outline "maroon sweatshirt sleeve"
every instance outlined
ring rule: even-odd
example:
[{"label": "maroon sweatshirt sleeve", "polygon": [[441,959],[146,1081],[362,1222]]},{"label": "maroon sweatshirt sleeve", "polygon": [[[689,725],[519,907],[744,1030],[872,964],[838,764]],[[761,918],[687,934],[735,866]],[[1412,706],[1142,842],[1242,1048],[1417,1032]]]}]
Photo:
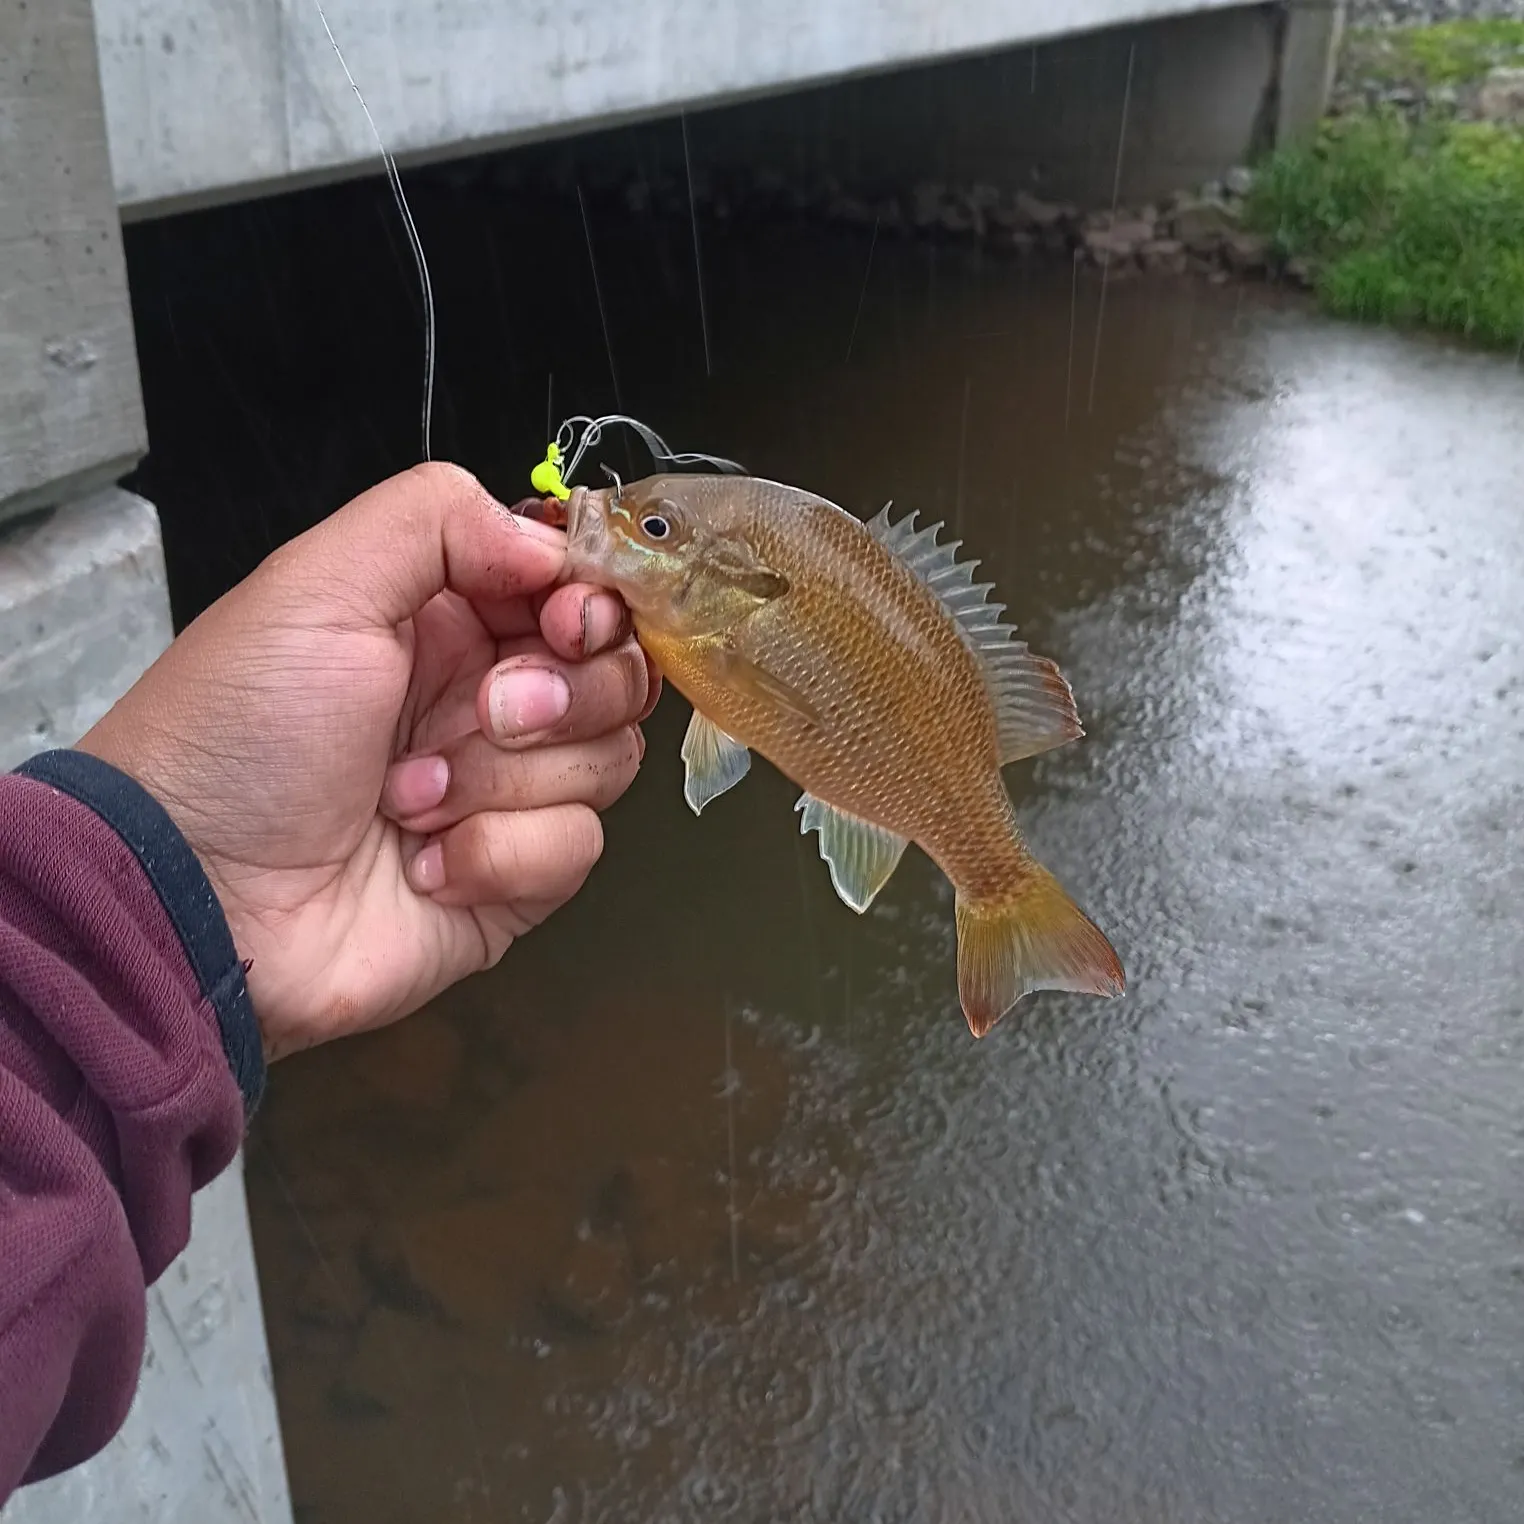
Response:
[{"label": "maroon sweatshirt sleeve", "polygon": [[159,805],[132,780],[83,753],[53,751],[0,778],[0,1506],[17,1486],[77,1464],[102,1448],[122,1424],[136,1390],[145,1337],[146,1291],[189,1240],[191,1195],[232,1161],[264,1084],[264,1065],[243,972],[219,904],[194,854]]}]

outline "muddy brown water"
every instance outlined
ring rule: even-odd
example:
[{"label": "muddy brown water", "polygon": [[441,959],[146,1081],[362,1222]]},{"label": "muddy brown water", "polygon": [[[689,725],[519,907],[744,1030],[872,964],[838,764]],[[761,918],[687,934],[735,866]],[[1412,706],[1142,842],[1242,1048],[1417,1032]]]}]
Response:
[{"label": "muddy brown water", "polygon": [[[593,224],[621,399],[682,447],[712,449],[871,513],[886,499],[956,522],[1038,649],[1056,656],[1075,686],[1088,737],[1008,776],[1030,842],[1114,937],[1131,979],[1122,1002],[1043,995],[977,1045],[957,1014],[950,893],[914,852],[867,918],[843,909],[791,809],[797,791],[764,765],[696,822],[680,799],[681,699],[662,700],[640,781],[608,817],[606,856],[581,897],[505,960],[406,1025],[280,1065],[248,1149],[249,1190],[288,1462],[300,1521],[822,1520],[1217,1524],[1511,1522],[1524,1512],[1524,372],[1435,343],[1329,324],[1269,290],[1131,282],[1097,282],[881,238],[865,285],[866,239],[793,227],[702,230],[713,377],[706,377],[688,230],[601,209]],[[384,194],[369,187],[135,233],[131,250],[156,452],[142,483],[163,507],[182,618],[288,531],[410,456],[416,350],[400,246],[386,246]],[[441,299],[441,445],[512,497],[543,444],[546,372],[554,368],[557,415],[615,401],[576,212],[438,192],[419,199]],[[360,208],[341,241],[314,208]]]}]

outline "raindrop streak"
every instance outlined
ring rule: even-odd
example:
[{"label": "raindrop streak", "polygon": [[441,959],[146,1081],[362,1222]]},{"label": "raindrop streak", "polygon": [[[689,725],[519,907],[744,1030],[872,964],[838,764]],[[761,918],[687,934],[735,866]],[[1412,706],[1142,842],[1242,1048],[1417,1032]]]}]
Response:
[{"label": "raindrop streak", "polygon": [[954,513],[954,532],[961,540],[963,532],[963,512],[966,448],[968,422],[971,392],[971,377],[966,376],[964,381]]},{"label": "raindrop streak", "polygon": [[599,279],[584,194],[579,181],[577,188],[577,195],[583,223],[591,271],[611,376],[616,408],[620,413],[624,411],[612,346],[610,332]]},{"label": "raindrop streak", "polygon": [[850,361],[863,310],[881,219],[876,216],[860,294],[846,352],[846,361]]},{"label": "raindrop streak", "polygon": [[1073,255],[1071,263],[1071,302],[1065,396],[1064,429],[1068,434],[1072,403],[1072,389],[1076,328],[1078,271],[1080,255],[1077,249]]},{"label": "raindrop streak", "polygon": [[267,1144],[263,1155],[269,1163],[271,1172],[307,1243],[341,1307],[352,1314],[355,1310],[328,1257],[324,1253],[306,1216],[303,1212],[272,1149]]},{"label": "raindrop streak", "polygon": [[817,929],[812,916],[812,898],[810,887],[811,858],[804,836],[800,834],[794,837],[799,899],[810,986],[817,1019],[823,1027],[826,1019],[822,990],[821,959]]},{"label": "raindrop streak", "polygon": [[710,345],[705,304],[693,175],[687,125],[686,112],[681,112],[680,117],[690,204],[690,215],[694,247],[695,271],[706,367],[706,377],[712,378],[712,369]]},{"label": "raindrop streak", "polygon": [[[1136,43],[1129,45],[1127,72],[1122,105],[1114,179],[1113,197],[1108,228],[1114,228],[1119,200],[1124,148],[1127,128],[1136,49]],[[1110,249],[1103,250],[1102,276],[1093,353],[1087,412],[1093,413],[1103,328],[1104,309],[1109,277]]]},{"label": "raindrop streak", "polygon": [[383,141],[366,102],[352,74],[330,26],[321,0],[313,0],[326,35],[366,119],[381,155],[392,192],[405,226],[419,277],[425,309],[425,362],[421,425],[423,459],[431,460],[431,429],[435,367],[436,324],[432,288],[427,263],[419,235],[403,190],[395,160]]},{"label": "raindrop streak", "polygon": [[843,992],[843,1004],[846,1038],[849,1048],[852,1042],[854,1031],[853,982],[855,956],[855,941],[849,939],[846,943],[844,955]]},{"label": "raindrop streak", "polygon": [[470,1431],[478,1470],[478,1478],[484,1502],[490,1507],[491,1493],[480,1436],[465,1379],[463,1375],[459,1378],[461,1394]]},{"label": "raindrop streak", "polygon": [[731,1002],[728,994],[724,1001],[725,1074],[724,1085],[727,1105],[728,1161],[728,1217],[733,1281],[739,1282],[739,1260],[738,1215],[736,1205],[736,1165],[735,1094],[738,1080],[733,1065],[731,1027]]}]

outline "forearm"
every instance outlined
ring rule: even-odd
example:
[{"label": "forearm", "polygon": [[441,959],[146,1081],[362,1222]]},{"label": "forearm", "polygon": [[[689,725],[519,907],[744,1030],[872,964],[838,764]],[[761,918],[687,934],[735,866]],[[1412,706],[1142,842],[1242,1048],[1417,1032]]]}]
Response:
[{"label": "forearm", "polygon": [[74,1465],[102,1447],[121,1424],[136,1388],[144,1340],[145,1291],[189,1239],[191,1193],[232,1161],[265,1073],[243,974],[219,906],[193,854],[158,805],[121,774],[77,753],[53,753],[0,780],[0,1504],[17,1485]]}]

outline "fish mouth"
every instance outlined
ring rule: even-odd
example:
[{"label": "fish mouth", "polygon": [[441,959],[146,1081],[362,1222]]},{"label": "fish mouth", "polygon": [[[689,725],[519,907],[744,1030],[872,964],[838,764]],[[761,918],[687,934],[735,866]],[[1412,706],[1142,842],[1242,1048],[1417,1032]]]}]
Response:
[{"label": "fish mouth", "polygon": [[608,542],[607,512],[607,492],[580,486],[573,489],[567,503],[567,575],[573,580],[600,582],[607,579],[600,576]]}]

